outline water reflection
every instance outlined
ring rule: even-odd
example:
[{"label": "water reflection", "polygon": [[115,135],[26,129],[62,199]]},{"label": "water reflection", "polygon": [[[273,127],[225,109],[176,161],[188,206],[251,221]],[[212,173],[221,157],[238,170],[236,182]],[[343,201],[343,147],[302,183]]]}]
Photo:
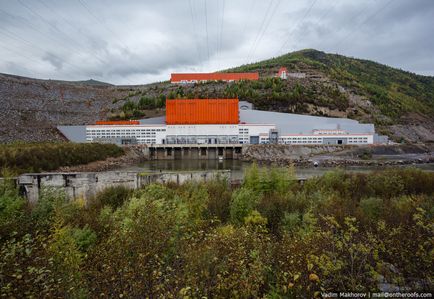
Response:
[{"label": "water reflection", "polygon": [[[232,179],[242,179],[245,169],[251,165],[251,162],[245,162],[238,160],[160,160],[156,160],[152,161],[146,161],[146,162],[136,166],[130,166],[122,170],[149,172],[186,171],[205,170],[223,170],[227,169],[232,170]],[[296,173],[298,177],[303,177],[307,178],[324,174],[326,172],[336,168],[331,167],[310,167],[296,167]],[[348,166],[343,169],[349,172],[353,172],[364,173],[387,168],[388,166]],[[415,167],[427,171],[434,171],[434,164],[403,165],[398,167]]]}]

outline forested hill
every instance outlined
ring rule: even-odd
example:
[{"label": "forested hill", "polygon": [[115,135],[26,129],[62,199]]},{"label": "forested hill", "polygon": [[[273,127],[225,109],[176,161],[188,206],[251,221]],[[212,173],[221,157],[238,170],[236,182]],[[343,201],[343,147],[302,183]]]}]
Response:
[{"label": "forested hill", "polygon": [[[112,86],[104,84],[86,84],[86,81],[74,82],[39,80],[7,75],[0,75],[0,103],[5,117],[1,120],[0,142],[18,140],[43,140],[60,139],[54,133],[56,125],[77,125],[92,122],[101,118],[118,119],[144,118],[164,114],[165,98],[188,97],[234,97],[252,102],[257,109],[275,111],[339,117],[348,117],[362,121],[375,123],[380,132],[390,136],[397,141],[421,142],[434,142],[434,77],[421,76],[393,68],[377,63],[314,50],[302,50],[267,60],[234,68],[226,71],[259,71],[260,81],[245,81],[233,83],[213,82],[182,86],[171,84],[167,81],[145,85],[131,86]],[[288,80],[281,80],[274,77],[281,66],[285,66],[290,74]],[[51,129],[53,133],[47,134]]]},{"label": "forested hill", "polygon": [[[315,50],[302,50],[271,59],[230,69],[224,72],[260,72],[260,81],[246,81],[229,84],[221,82],[214,82],[183,86],[173,85],[167,82],[156,84],[150,88],[146,88],[126,98],[122,110],[111,114],[111,118],[123,118],[140,117],[146,109],[162,107],[165,97],[234,97],[254,103],[256,109],[338,117],[348,117],[362,121],[375,123],[380,132],[388,135],[397,141],[421,142],[434,142],[434,78],[415,74],[370,61],[357,59],[334,54],[328,54]],[[279,67],[286,67],[290,75],[288,80],[281,80],[275,77]]]},{"label": "forested hill", "polygon": [[[289,72],[305,74],[306,80],[299,80],[307,97],[301,102],[308,105],[312,103],[317,107],[337,108],[337,110],[344,110],[348,117],[368,121],[373,121],[379,126],[397,135],[401,133],[412,139],[417,139],[417,135],[423,139],[433,139],[434,129],[434,77],[419,75],[367,60],[346,57],[341,55],[324,53],[320,51],[309,49],[291,53],[271,59],[231,69],[230,71],[258,71],[262,76],[273,75],[281,65],[287,67]],[[328,91],[328,87],[332,90],[332,94]]]}]

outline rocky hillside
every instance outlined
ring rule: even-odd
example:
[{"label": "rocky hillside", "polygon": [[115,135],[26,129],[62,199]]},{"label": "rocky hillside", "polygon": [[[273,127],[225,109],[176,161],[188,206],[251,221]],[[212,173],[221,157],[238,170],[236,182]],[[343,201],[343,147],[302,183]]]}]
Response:
[{"label": "rocky hillside", "polygon": [[[91,123],[98,119],[120,119],[143,118],[164,114],[165,98],[200,97],[234,97],[252,102],[257,109],[275,111],[339,117],[348,117],[364,122],[374,122],[381,133],[388,135],[397,141],[420,142],[434,142],[434,77],[421,76],[376,63],[313,50],[303,50],[260,62],[239,67],[226,71],[259,71],[261,80],[234,83],[212,82],[183,86],[163,82],[138,86],[114,86],[91,80],[74,82],[37,80],[7,75],[0,75],[0,104],[2,108],[0,122],[0,142],[19,140],[58,140],[62,139],[54,126],[59,125],[74,125]],[[286,66],[290,74],[288,80],[281,80],[274,77],[281,66]]]},{"label": "rocky hillside", "polygon": [[64,140],[56,128],[57,125],[79,125],[93,122],[106,116],[107,112],[115,106],[112,102],[114,98],[128,95],[128,89],[113,87],[108,85],[82,82],[72,82],[45,80],[39,80],[15,76],[0,74],[0,142],[8,142],[20,140],[29,141]]}]

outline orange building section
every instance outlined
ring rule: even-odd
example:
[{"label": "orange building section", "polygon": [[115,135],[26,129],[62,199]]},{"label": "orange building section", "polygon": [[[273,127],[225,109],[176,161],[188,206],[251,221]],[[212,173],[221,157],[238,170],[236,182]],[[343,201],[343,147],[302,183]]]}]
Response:
[{"label": "orange building section", "polygon": [[137,120],[129,120],[125,121],[96,121],[96,125],[138,125],[141,123]]},{"label": "orange building section", "polygon": [[259,80],[259,73],[254,73],[171,73],[171,83],[190,83],[196,81],[196,82],[205,81],[220,81],[218,80],[227,81],[252,80]]},{"label": "orange building section", "polygon": [[239,122],[238,99],[166,99],[166,123],[170,125],[175,124],[238,124]]}]

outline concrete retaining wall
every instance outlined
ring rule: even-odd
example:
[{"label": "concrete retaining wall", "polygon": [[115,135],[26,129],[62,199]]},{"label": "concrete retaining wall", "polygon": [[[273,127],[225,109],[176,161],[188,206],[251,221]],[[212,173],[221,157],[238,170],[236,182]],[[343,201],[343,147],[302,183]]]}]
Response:
[{"label": "concrete retaining wall", "polygon": [[154,182],[159,183],[166,183],[170,182],[180,184],[190,181],[204,181],[211,180],[219,176],[230,181],[231,173],[230,169],[221,171],[204,171],[184,172],[162,173],[152,173],[122,172],[118,171],[93,173],[46,173],[24,174],[17,178],[17,183],[29,202],[34,203],[38,201],[40,192],[43,187],[47,187],[59,189],[65,192],[68,198],[73,199],[82,198],[87,199],[108,187],[115,186],[124,186],[133,189],[137,189]]}]

